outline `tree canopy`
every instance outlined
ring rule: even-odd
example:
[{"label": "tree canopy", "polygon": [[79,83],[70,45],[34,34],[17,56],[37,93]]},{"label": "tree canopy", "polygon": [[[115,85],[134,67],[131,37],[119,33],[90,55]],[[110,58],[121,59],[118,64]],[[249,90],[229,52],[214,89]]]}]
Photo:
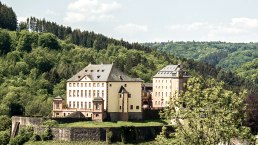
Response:
[{"label": "tree canopy", "polygon": [[[245,139],[249,140],[253,138],[250,133],[250,128],[243,126],[245,115],[246,104],[244,103],[244,99],[247,95],[243,93],[238,94],[234,93],[223,88],[223,83],[219,83],[212,79],[205,80],[201,78],[192,77],[188,81],[186,87],[186,91],[181,93],[178,97],[172,97],[168,105],[165,109],[163,114],[166,118],[171,120],[175,124],[176,130],[174,134],[173,139],[174,143],[184,145],[191,143],[191,144],[206,145],[224,143],[229,143],[231,139]],[[161,141],[169,143],[170,140],[163,140]]]}]

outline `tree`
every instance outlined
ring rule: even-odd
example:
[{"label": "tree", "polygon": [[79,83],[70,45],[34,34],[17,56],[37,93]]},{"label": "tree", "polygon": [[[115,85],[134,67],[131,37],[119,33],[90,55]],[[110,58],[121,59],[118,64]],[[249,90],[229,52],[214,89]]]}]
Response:
[{"label": "tree", "polygon": [[0,30],[0,55],[6,54],[7,53],[11,51],[11,38],[9,34],[4,30]]},{"label": "tree", "polygon": [[243,93],[238,95],[230,91],[223,89],[223,83],[219,83],[212,79],[205,80],[200,78],[190,78],[186,86],[186,91],[182,93],[177,97],[172,97],[168,107],[166,107],[163,114],[167,119],[171,119],[176,125],[176,131],[174,135],[176,140],[176,143],[181,145],[188,144],[204,145],[224,143],[229,143],[232,138],[249,139],[251,138],[250,132],[249,128],[242,125],[245,115],[244,111],[245,107],[244,100],[245,95]]},{"label": "tree", "polygon": [[0,116],[0,131],[4,131],[11,128],[11,120],[8,116],[4,115]]},{"label": "tree", "polygon": [[52,49],[58,50],[60,48],[59,43],[56,36],[50,33],[44,33],[40,35],[39,36],[38,45],[44,48],[45,47]]},{"label": "tree", "polygon": [[0,28],[12,30],[16,30],[17,24],[17,20],[15,12],[11,9],[13,8],[8,7],[0,2]]}]

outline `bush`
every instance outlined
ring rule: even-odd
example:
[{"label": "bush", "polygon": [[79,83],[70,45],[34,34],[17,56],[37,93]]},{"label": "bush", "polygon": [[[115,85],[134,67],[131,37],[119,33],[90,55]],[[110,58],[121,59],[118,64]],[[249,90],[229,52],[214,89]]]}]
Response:
[{"label": "bush", "polygon": [[8,116],[4,115],[0,116],[0,131],[4,131],[11,128],[11,123],[12,123],[10,118]]},{"label": "bush", "polygon": [[5,130],[7,131],[0,131],[0,144],[3,145],[7,145],[10,139],[10,130]]},{"label": "bush", "polygon": [[45,141],[48,140],[52,140],[53,138],[52,132],[50,128],[48,126],[44,131],[42,135],[41,133],[41,140]]},{"label": "bush", "polygon": [[44,48],[46,47],[48,48],[57,50],[60,49],[60,46],[56,36],[50,33],[44,33],[39,36],[38,45]]},{"label": "bush", "polygon": [[33,136],[29,139],[32,141],[40,141],[41,139],[41,137],[37,134],[33,134]]},{"label": "bush", "polygon": [[10,142],[8,143],[11,145],[21,145],[30,140],[30,139],[33,135],[33,127],[29,126],[25,127],[27,128],[21,128],[20,132],[19,133],[15,138],[11,138]]},{"label": "bush", "polygon": [[58,122],[55,120],[47,120],[43,122],[43,125],[47,127],[51,127],[58,126]]}]

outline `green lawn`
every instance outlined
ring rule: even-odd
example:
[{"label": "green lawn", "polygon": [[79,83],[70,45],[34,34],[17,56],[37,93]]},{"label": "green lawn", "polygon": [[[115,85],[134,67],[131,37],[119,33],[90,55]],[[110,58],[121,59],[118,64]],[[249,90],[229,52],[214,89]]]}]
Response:
[{"label": "green lawn", "polygon": [[110,122],[103,122],[89,121],[79,122],[69,123],[59,124],[59,127],[113,127],[130,126],[156,126],[167,125],[167,122],[169,121],[159,120],[146,120],[144,121],[132,122],[126,121]]},{"label": "green lawn", "polygon": [[[107,145],[107,143],[106,142],[96,141],[69,141],[71,142],[67,141],[38,141],[34,142],[30,141],[24,144],[25,145]],[[148,141],[150,142],[138,143],[141,145],[158,144],[154,141]],[[113,144],[118,145],[123,145],[123,143],[119,142],[115,143],[111,143]],[[126,144],[129,145],[131,144]]]}]

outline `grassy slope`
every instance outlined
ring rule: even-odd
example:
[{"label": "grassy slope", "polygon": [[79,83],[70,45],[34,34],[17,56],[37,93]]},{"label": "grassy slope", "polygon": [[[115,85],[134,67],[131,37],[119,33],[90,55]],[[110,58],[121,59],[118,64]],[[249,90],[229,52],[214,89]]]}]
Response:
[{"label": "grassy slope", "polygon": [[144,120],[146,121],[132,122],[121,121],[115,122],[98,122],[92,121],[82,122],[78,122],[70,123],[60,124],[59,127],[113,127],[130,126],[157,126],[166,125],[168,121],[156,120]]}]

